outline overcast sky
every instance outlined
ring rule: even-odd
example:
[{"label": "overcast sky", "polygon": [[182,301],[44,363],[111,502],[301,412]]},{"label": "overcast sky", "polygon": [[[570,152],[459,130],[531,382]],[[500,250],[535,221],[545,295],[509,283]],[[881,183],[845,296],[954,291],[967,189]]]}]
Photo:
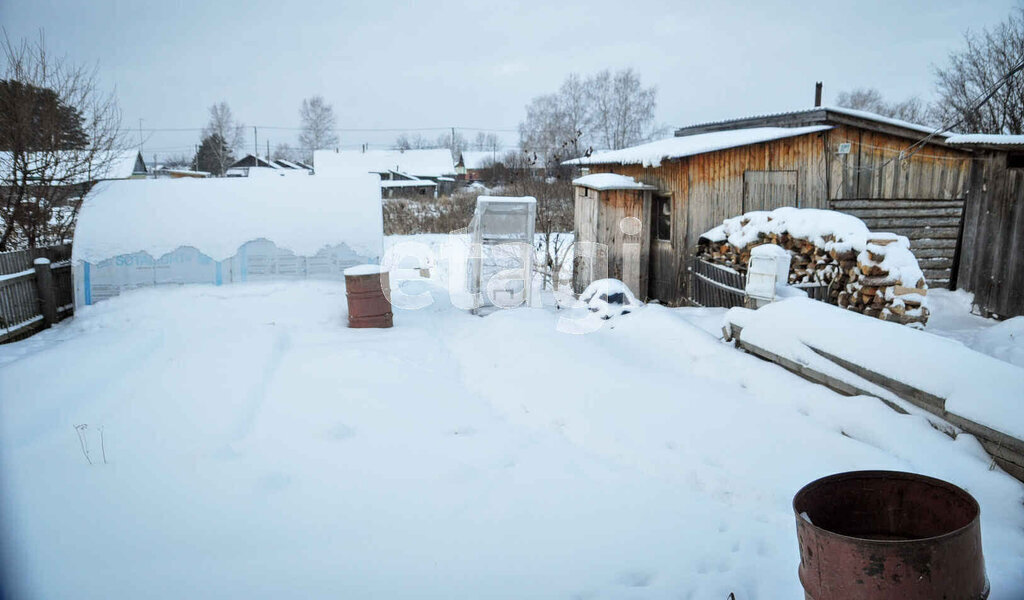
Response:
[{"label": "overcast sky", "polygon": [[[10,37],[34,36],[43,28],[50,48],[78,62],[98,63],[104,84],[116,87],[127,126],[149,128],[196,128],[185,132],[145,132],[145,154],[191,152],[212,103],[225,100],[244,124],[261,126],[259,143],[294,142],[295,131],[268,127],[297,128],[301,99],[319,93],[335,106],[339,128],[398,129],[453,127],[498,131],[510,145],[529,99],[554,90],[568,73],[632,67],[658,89],[658,121],[669,126],[811,106],[815,80],[824,81],[826,104],[841,90],[862,86],[878,87],[888,98],[931,97],[934,65],[943,63],[949,51],[961,47],[963,31],[994,25],[1007,17],[1019,0],[952,1],[750,2],[615,1],[499,3],[301,1],[206,1],[0,0],[0,21]],[[342,145],[389,144],[398,132],[341,132]]]}]

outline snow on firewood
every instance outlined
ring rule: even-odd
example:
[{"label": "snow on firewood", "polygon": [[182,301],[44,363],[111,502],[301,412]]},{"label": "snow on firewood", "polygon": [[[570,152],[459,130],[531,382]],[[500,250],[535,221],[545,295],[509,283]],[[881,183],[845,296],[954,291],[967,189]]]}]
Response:
[{"label": "snow on firewood", "polygon": [[906,237],[884,232],[871,232],[859,218],[834,211],[785,207],[770,211],[754,211],[729,219],[701,236],[698,251],[700,258],[744,272],[749,262],[752,249],[763,244],[777,244],[792,255],[789,284],[829,286],[828,301],[843,308],[881,319],[919,326],[927,322],[926,281]]}]

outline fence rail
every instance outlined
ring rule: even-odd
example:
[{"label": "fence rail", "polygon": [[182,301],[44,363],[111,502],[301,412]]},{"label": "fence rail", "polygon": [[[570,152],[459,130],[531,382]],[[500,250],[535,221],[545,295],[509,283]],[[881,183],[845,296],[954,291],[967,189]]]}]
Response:
[{"label": "fence rail", "polygon": [[73,284],[71,264],[71,245],[45,247],[12,252],[0,253],[0,343],[8,343],[26,338],[73,314]]}]

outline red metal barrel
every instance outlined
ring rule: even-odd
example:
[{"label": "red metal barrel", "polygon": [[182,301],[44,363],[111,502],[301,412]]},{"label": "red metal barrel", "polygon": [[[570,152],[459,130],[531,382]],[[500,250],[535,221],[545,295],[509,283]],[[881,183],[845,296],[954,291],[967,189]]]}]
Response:
[{"label": "red metal barrel", "polygon": [[810,483],[798,492],[793,501],[801,559],[799,575],[807,600],[844,600],[917,599],[984,600],[990,594],[982,552],[978,502],[963,489],[941,480],[909,473],[886,471],[858,471],[829,476]]},{"label": "red metal barrel", "polygon": [[[388,298],[390,292],[388,271],[381,271],[377,265],[362,265],[345,270],[345,277],[349,327],[356,328],[390,328],[393,324],[393,316]],[[388,290],[387,296],[384,290]]]}]

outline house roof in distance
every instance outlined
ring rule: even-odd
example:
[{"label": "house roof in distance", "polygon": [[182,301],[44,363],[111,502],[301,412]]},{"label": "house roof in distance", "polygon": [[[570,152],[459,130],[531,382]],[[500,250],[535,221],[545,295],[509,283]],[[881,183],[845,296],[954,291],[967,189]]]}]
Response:
[{"label": "house roof in distance", "polygon": [[[675,132],[675,136],[686,136],[717,131],[756,127],[792,127],[816,125],[851,125],[867,129],[914,139],[918,139],[934,132],[935,128],[929,126],[896,119],[865,111],[833,106],[824,106],[805,109],[695,124],[679,128]],[[950,134],[944,133],[936,136],[938,144]]]},{"label": "house roof in distance", "polygon": [[418,177],[436,177],[455,174],[455,167],[449,149],[425,149],[423,150],[318,150],[314,152],[314,168],[317,176],[349,176],[362,173],[385,173],[391,171],[398,171]]},{"label": "house roof in distance", "polygon": [[602,164],[640,164],[644,166],[657,167],[664,160],[670,160],[720,150],[824,131],[833,127],[825,125],[817,125],[802,127],[760,127],[717,131],[664,139],[624,149],[596,152],[590,156],[567,161],[563,164],[587,165]]},{"label": "house roof in distance", "polygon": [[463,164],[466,169],[481,169],[489,167],[497,163],[501,162],[502,155],[502,151],[465,151],[461,153]]},{"label": "house roof in distance", "polygon": [[597,174],[592,174],[577,178],[571,182],[575,185],[585,187],[599,191],[616,190],[653,190],[658,188],[638,182],[632,177],[610,173],[599,173]]}]

